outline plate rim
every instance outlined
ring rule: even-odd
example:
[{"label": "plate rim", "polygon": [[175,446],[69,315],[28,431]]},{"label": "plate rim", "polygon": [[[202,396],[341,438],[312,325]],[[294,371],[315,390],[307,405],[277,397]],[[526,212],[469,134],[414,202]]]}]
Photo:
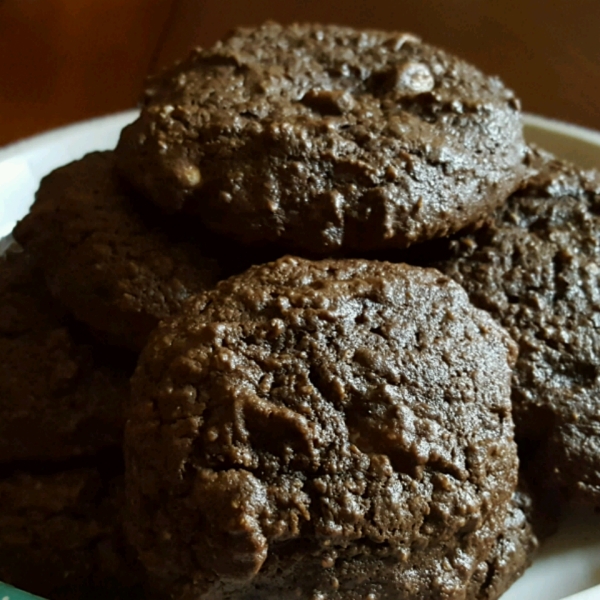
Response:
[{"label": "plate rim", "polygon": [[19,156],[45,143],[51,143],[59,139],[64,136],[70,136],[78,133],[86,129],[91,126],[99,126],[103,123],[112,123],[118,120],[126,121],[134,119],[139,112],[139,109],[129,109],[124,111],[119,111],[87,119],[77,121],[41,132],[15,141],[0,147],[0,162]]}]

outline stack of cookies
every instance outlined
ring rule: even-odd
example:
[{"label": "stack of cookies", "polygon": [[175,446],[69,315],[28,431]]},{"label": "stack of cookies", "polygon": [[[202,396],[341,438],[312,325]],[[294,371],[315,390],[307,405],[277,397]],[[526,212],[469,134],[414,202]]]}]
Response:
[{"label": "stack of cookies", "polygon": [[147,84],[140,117],[123,131],[116,151],[91,154],[46,176],[30,212],[14,229],[15,241],[0,266],[0,579],[53,599],[158,597],[176,600],[300,599],[313,600],[496,599],[525,570],[538,543],[534,532],[538,506],[550,498],[600,507],[600,174],[578,169],[524,143],[518,99],[498,80],[411,35],[316,25],[268,25],[238,30],[209,50],[199,50]]}]

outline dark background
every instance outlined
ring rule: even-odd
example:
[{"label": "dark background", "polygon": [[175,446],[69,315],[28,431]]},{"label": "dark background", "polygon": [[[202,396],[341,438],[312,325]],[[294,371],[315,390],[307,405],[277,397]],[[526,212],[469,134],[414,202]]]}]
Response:
[{"label": "dark background", "polygon": [[281,21],[318,21],[401,30],[409,30],[470,60],[487,72],[498,74],[522,97],[524,110],[600,129],[600,0],[362,0],[333,2],[326,0],[196,0],[0,0],[0,145],[66,123],[134,106],[146,73],[177,58],[194,44],[209,45],[237,24],[257,24],[269,18]]}]

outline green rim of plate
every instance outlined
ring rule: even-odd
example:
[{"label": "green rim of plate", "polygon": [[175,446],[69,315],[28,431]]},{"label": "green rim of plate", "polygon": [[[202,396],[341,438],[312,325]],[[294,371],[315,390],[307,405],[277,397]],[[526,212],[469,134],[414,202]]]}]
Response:
[{"label": "green rim of plate", "polygon": [[0,582],[0,600],[43,600],[38,596],[36,596],[24,591],[15,588],[4,583]]}]

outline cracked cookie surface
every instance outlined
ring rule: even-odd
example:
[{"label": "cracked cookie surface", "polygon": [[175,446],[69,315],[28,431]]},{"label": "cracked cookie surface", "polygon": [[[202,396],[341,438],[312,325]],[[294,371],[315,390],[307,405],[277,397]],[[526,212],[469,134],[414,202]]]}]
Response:
[{"label": "cracked cookie surface", "polygon": [[539,455],[549,478],[572,498],[600,507],[600,172],[583,171],[544,152],[532,150],[530,161],[536,171],[496,214],[494,220],[476,233],[451,242],[447,259],[435,265],[463,286],[475,305],[486,310],[500,322],[518,343],[519,354],[513,387],[513,408],[517,437],[541,445]]},{"label": "cracked cookie surface", "polygon": [[183,598],[315,597],[336,598],[463,598],[471,575],[489,555],[505,518],[517,479],[517,461],[510,407],[510,371],[515,359],[515,345],[489,315],[472,307],[463,289],[435,270],[365,260],[311,261],[287,257],[221,282],[214,291],[194,297],[179,316],[162,324],[150,338],[133,380],[133,399],[126,432],[127,487],[131,537],[145,565]]},{"label": "cracked cookie surface", "polygon": [[193,211],[209,228],[248,244],[273,244],[296,251],[323,255],[341,250],[362,251],[402,247],[454,232],[479,220],[501,203],[517,186],[524,171],[521,164],[525,151],[518,100],[499,80],[409,34],[316,25],[281,26],[271,22],[254,29],[240,29],[208,50],[197,50],[178,65],[154,79],[147,90],[139,120],[124,129],[116,154],[123,174],[143,194],[168,211]]},{"label": "cracked cookie surface", "polygon": [[211,287],[217,281],[220,270],[217,261],[208,258],[197,239],[192,243],[162,216],[136,205],[136,199],[121,183],[114,170],[114,153],[98,152],[56,170],[43,179],[30,212],[15,228],[14,237],[32,256],[43,271],[52,294],[80,320],[90,326],[103,341],[140,351],[149,333],[161,319],[178,310],[188,296]]}]

